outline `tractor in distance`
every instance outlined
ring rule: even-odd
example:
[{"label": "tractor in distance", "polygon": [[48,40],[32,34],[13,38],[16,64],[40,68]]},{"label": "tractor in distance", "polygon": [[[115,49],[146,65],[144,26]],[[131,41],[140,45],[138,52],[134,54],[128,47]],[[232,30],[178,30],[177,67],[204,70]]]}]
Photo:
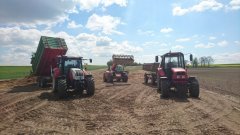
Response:
[{"label": "tractor in distance", "polygon": [[[143,64],[143,70],[147,71],[144,75],[144,83],[147,84],[149,79],[150,80],[152,84],[157,84],[157,93],[161,93],[161,97],[165,97],[163,98],[169,97],[170,91],[175,91],[177,92],[179,96],[185,98],[189,92],[190,96],[197,98],[198,96],[199,98],[199,84],[197,79],[193,76],[188,76],[184,58],[184,54],[180,52],[170,52],[161,56],[161,62],[157,62],[159,61],[159,56],[155,56],[155,62],[153,63],[147,63]],[[193,57],[190,53],[190,60],[191,62]]]},{"label": "tractor in distance", "polygon": [[111,83],[115,81],[120,82],[120,81],[124,82],[128,82],[128,74],[129,72],[124,70],[125,66],[133,63],[134,61],[134,56],[132,55],[112,55],[112,66],[108,65],[108,70],[104,72],[103,77],[103,81],[105,82],[109,82]]}]

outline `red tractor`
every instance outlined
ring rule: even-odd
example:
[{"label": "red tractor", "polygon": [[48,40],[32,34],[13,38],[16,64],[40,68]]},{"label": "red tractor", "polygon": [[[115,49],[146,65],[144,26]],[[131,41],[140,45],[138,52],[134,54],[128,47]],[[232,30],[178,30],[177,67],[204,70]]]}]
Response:
[{"label": "red tractor", "polygon": [[[53,92],[57,94],[60,98],[65,98],[67,95],[67,91],[72,90],[73,90],[81,95],[85,89],[87,94],[87,95],[91,96],[94,95],[95,87],[94,83],[94,79],[92,75],[83,68],[82,61],[84,60],[86,60],[81,57],[74,57],[62,56],[58,56],[57,59],[57,67],[51,70],[52,78],[52,86]],[[92,59],[90,59],[90,64],[92,61]]]},{"label": "red tractor", "polygon": [[[161,63],[158,63],[158,60],[159,56],[155,56],[155,63],[147,63],[143,65],[143,70],[149,71],[144,74],[144,82],[148,84],[148,80],[151,80],[152,84],[158,83],[157,84],[157,90],[159,94],[161,91],[161,96],[164,97],[168,97],[169,95],[170,90],[177,91],[180,97],[186,97],[188,92],[192,97],[199,97],[199,84],[196,78],[191,76],[188,76],[187,71],[185,66],[185,62],[183,53],[179,52],[170,52],[161,56]],[[192,54],[190,54],[190,61],[192,61]]]},{"label": "red tractor", "polygon": [[119,81],[126,82],[128,81],[128,71],[124,71],[124,67],[128,64],[132,64],[134,61],[134,56],[132,55],[113,55],[112,58],[112,64],[111,69],[109,64],[108,66],[108,70],[104,72],[103,77],[103,81],[106,82],[110,82],[112,83],[114,81],[121,82]]}]

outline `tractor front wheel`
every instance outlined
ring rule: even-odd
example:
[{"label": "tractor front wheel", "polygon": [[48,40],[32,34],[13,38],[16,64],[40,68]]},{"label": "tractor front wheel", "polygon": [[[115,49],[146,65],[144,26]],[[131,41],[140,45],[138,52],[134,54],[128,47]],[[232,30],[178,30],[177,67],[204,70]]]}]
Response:
[{"label": "tractor front wheel", "polygon": [[148,82],[148,78],[146,74],[144,76],[144,83],[147,84]]},{"label": "tractor front wheel", "polygon": [[124,83],[125,82],[128,82],[128,77],[126,77],[122,79]]},{"label": "tractor front wheel", "polygon": [[157,92],[160,93],[161,89],[161,83],[159,75],[157,75]]},{"label": "tractor front wheel", "polygon": [[198,98],[199,96],[199,84],[197,80],[197,78],[196,80],[195,78],[191,80],[190,83],[189,92],[191,97]]},{"label": "tractor front wheel", "polygon": [[54,78],[53,77],[52,84],[52,92],[54,93],[58,92],[57,91],[58,80]]},{"label": "tractor front wheel", "polygon": [[95,87],[94,80],[91,79],[93,78],[88,78],[86,84],[87,82],[87,95],[89,96],[93,96],[95,91]]},{"label": "tractor front wheel", "polygon": [[169,97],[169,83],[167,79],[161,79],[161,96],[162,98],[166,98]]},{"label": "tractor front wheel", "polygon": [[67,84],[65,79],[59,79],[57,85],[57,94],[59,98],[66,98],[67,96]]}]

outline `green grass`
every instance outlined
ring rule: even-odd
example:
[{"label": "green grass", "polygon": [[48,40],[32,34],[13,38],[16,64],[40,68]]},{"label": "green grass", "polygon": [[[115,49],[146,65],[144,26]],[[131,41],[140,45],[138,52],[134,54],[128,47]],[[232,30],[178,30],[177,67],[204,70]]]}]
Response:
[{"label": "green grass", "polygon": [[31,66],[0,66],[0,77],[1,81],[3,79],[10,79],[23,78],[28,75],[29,75],[31,70]]},{"label": "green grass", "polygon": [[211,65],[211,67],[222,68],[240,68],[240,64],[215,64]]},{"label": "green grass", "polygon": [[87,65],[87,70],[94,70],[103,69],[107,69],[107,66],[103,65]]},{"label": "green grass", "polygon": [[[31,66],[0,66],[0,80],[8,79],[12,79],[23,78],[26,76],[30,75],[31,69],[32,71]],[[103,69],[107,69],[107,66],[101,65],[88,65],[87,68],[87,70],[92,70]]]}]

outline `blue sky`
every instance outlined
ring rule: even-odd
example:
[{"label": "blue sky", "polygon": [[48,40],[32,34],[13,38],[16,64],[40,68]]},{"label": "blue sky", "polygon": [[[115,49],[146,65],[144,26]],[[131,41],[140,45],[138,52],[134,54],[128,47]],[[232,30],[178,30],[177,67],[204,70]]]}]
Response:
[{"label": "blue sky", "polygon": [[215,59],[215,63],[240,63],[240,0],[179,0],[171,1],[149,0],[53,0],[50,1],[46,0],[36,1],[28,0],[1,0],[0,5],[0,65],[30,65],[31,54],[36,51],[37,45],[41,35],[48,36],[61,37],[65,39],[69,49],[67,55],[76,56],[80,56],[93,59],[93,64],[105,64],[110,59],[112,54],[131,54],[135,56],[135,61],[143,63],[146,62],[154,62],[154,55],[160,55],[170,51],[180,51],[184,53],[191,53],[196,57],[207,56],[211,56]]}]

